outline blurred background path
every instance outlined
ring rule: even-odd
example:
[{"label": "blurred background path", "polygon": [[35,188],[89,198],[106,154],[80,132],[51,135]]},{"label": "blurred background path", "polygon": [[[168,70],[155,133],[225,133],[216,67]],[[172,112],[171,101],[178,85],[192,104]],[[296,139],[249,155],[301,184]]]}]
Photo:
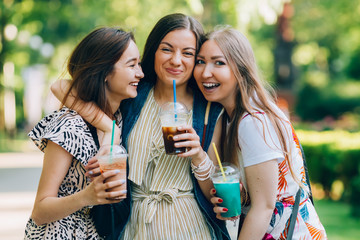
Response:
[{"label": "blurred background path", "polygon": [[34,151],[21,153],[0,153],[0,240],[8,240],[23,239],[25,226],[28,219],[31,213],[41,172],[43,154],[34,147]]}]

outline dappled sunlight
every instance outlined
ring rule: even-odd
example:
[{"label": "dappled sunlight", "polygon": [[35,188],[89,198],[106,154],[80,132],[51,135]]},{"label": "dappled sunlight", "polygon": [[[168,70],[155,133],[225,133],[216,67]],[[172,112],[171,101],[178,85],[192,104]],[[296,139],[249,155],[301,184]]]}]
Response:
[{"label": "dappled sunlight", "polygon": [[346,98],[352,98],[360,96],[360,82],[358,81],[351,81],[353,82],[349,82],[346,84],[342,84],[340,83],[335,85],[334,87],[335,91],[338,95],[343,97]]},{"label": "dappled sunlight", "polygon": [[314,87],[319,88],[324,88],[328,85],[329,81],[329,77],[327,74],[327,73],[319,71],[314,71],[306,73],[305,80],[308,84]]},{"label": "dappled sunlight", "polygon": [[[344,192],[344,186],[343,182],[339,180],[335,180],[332,185],[331,188],[329,195],[331,199],[332,200],[336,201],[340,200]],[[311,186],[314,199],[319,200],[326,198],[325,190],[324,189],[321,183],[312,183]]]},{"label": "dappled sunlight", "polygon": [[294,64],[301,65],[307,65],[314,61],[315,57],[318,52],[319,48],[317,44],[314,42],[309,44],[305,44],[299,45],[295,50],[292,59],[294,63]]},{"label": "dappled sunlight", "polygon": [[315,199],[320,200],[325,198],[325,192],[321,184],[317,183],[313,184],[311,184],[312,193],[314,198]]},{"label": "dappled sunlight", "polygon": [[13,24],[9,24],[5,26],[4,32],[4,36],[6,40],[11,41],[15,39],[17,35],[18,31],[17,27]]},{"label": "dappled sunlight", "polygon": [[332,199],[333,200],[338,201],[336,200],[340,200],[340,198],[341,198],[344,191],[344,185],[342,181],[338,180],[337,180],[333,182],[331,189],[331,195],[330,195]]},{"label": "dappled sunlight", "polygon": [[305,131],[300,129],[295,131],[298,135],[300,140],[305,142],[310,145],[327,144],[331,144],[334,148],[338,149],[347,150],[356,149],[360,149],[360,132],[351,133],[347,131],[338,130],[334,131],[324,131],[320,132],[316,131]]}]

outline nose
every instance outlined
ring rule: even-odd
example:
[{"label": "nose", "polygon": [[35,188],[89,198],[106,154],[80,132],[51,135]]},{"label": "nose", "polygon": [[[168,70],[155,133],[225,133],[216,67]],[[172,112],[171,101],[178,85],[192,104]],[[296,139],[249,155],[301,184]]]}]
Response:
[{"label": "nose", "polygon": [[203,69],[202,76],[204,78],[208,78],[212,77],[213,73],[212,75],[212,67],[208,64],[206,64]]},{"label": "nose", "polygon": [[177,65],[176,66],[181,64],[181,53],[177,52],[174,52],[171,57],[171,62],[173,65]]},{"label": "nose", "polygon": [[136,77],[141,79],[142,78],[144,77],[144,74],[140,65],[137,69],[137,71],[135,75]]}]

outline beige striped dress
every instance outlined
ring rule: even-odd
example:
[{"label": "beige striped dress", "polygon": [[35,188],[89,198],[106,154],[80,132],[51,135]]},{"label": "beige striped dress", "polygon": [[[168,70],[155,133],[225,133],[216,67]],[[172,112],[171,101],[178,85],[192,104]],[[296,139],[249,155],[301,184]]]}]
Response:
[{"label": "beige striped dress", "polygon": [[[152,88],[149,94],[138,120],[129,136],[128,144],[129,156],[129,179],[132,185],[132,196],[133,202],[130,220],[126,226],[122,239],[152,239],[156,240],[163,239],[174,239],[178,240],[183,239],[211,239],[209,226],[200,210],[193,193],[193,184],[191,179],[190,164],[191,158],[181,158],[176,156],[166,155],[163,142],[159,116],[160,107],[155,101]],[[192,123],[192,113],[188,124]]]}]

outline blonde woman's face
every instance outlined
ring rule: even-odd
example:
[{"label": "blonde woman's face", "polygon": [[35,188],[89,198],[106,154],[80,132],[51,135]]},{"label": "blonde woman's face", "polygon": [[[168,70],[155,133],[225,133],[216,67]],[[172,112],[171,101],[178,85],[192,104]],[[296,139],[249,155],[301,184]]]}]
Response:
[{"label": "blonde woman's face", "polygon": [[213,40],[207,40],[202,46],[196,60],[196,63],[194,71],[194,76],[199,87],[205,97],[209,101],[218,102],[224,106],[225,108],[230,107],[235,104],[235,98],[237,90],[237,81],[233,72],[223,53],[216,42]]}]

